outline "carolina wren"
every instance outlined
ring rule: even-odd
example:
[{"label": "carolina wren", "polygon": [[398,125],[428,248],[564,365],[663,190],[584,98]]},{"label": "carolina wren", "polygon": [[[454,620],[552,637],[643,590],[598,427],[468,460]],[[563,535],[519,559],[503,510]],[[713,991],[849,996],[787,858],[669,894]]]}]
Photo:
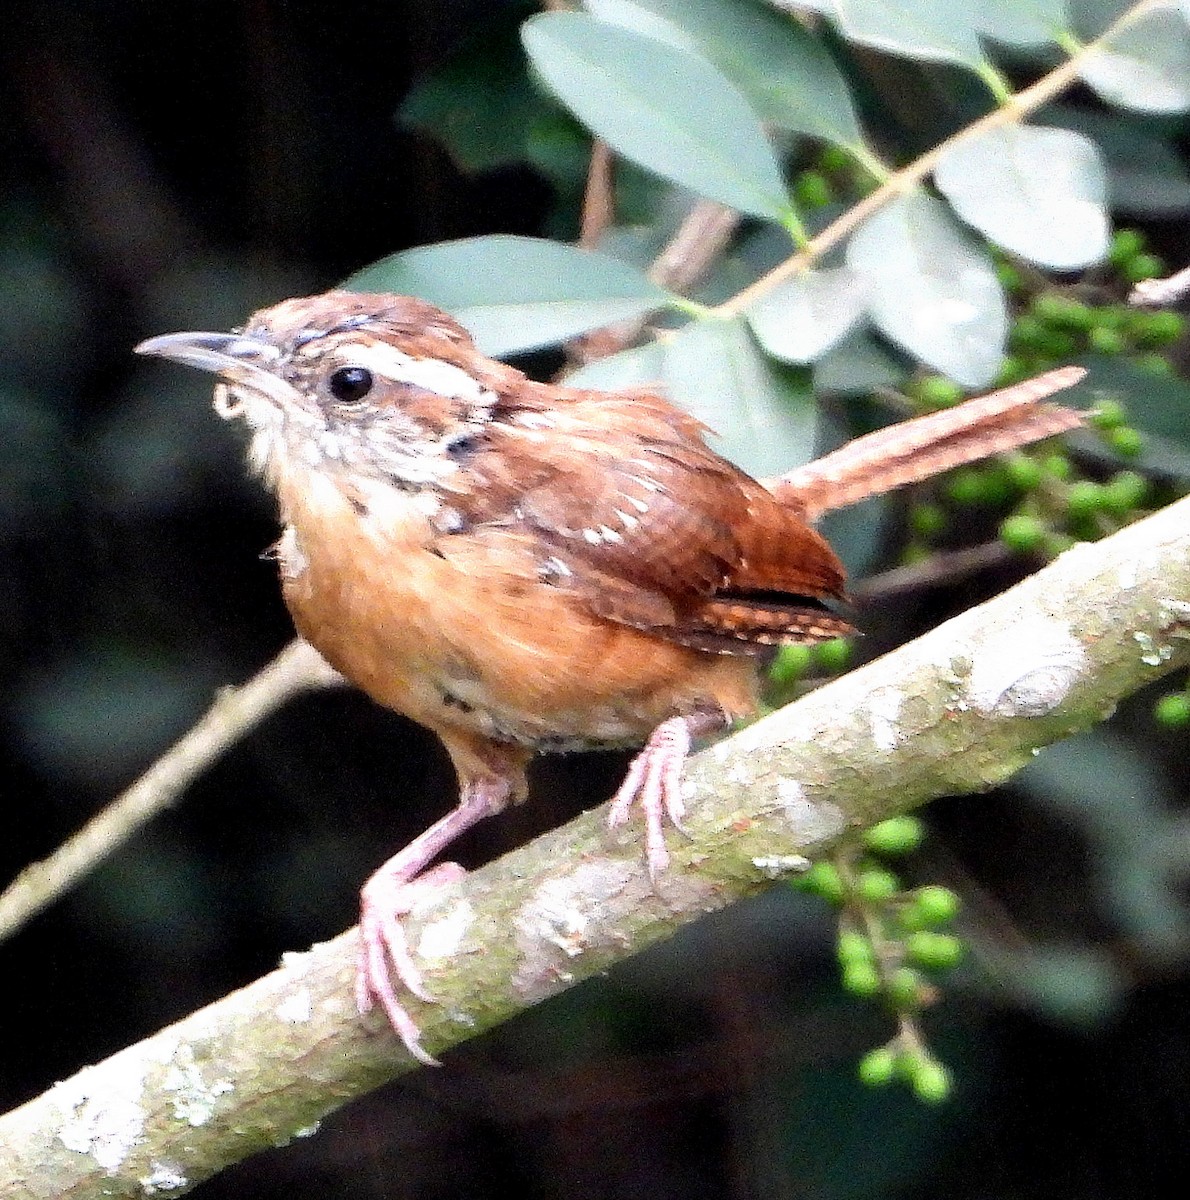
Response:
[{"label": "carolina wren", "polygon": [[451,316],[415,298],[336,291],[263,309],[233,333],[180,333],[150,339],[136,349],[217,373],[215,408],[225,418],[242,417],[252,430],[250,458],[277,495],[284,528],[276,548],[284,597],[300,635],[370,697],[436,731],[452,759],[461,786],[458,806],[380,868],[363,888],[357,1000],[362,1013],[378,1002],[412,1054],[431,1062],[393,981],[429,999],[399,920],[418,897],[461,873],[455,864],[428,865],[461,831],[526,795],[526,764],[534,752],[645,745],[612,803],[610,823],[622,824],[638,802],[645,814],[647,862],[654,877],[668,865],[663,825],[683,818],[679,777],[692,737],[719,729],[756,710],[756,651],[780,643],[817,641],[850,632],[850,623],[827,606],[844,598],[843,566],[806,516],[1079,424],[1079,413],[1037,401],[1082,376],[1075,368],[861,440],[767,488],[707,448],[700,423],[648,389],[606,393],[533,382],[520,371],[484,357]]}]

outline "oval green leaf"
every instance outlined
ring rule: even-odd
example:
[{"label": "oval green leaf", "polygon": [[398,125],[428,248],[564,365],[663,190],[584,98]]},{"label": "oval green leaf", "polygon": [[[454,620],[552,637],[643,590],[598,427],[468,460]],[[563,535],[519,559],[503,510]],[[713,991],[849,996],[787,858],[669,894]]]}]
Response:
[{"label": "oval green leaf", "polygon": [[436,244],[394,254],[353,275],[343,286],[361,292],[393,292],[420,297],[452,313],[472,334],[482,352],[498,357],[550,345],[605,325],[638,317],[665,305],[671,297],[636,268],[606,255],[549,240],[505,235],[493,235]]},{"label": "oval green leaf", "polygon": [[1053,270],[1075,270],[1101,260],[1108,249],[1110,220],[1106,208],[1107,188],[1104,170],[1094,143],[1079,134],[1061,129],[1012,125],[961,140],[943,154],[934,172],[935,183],[962,219],[1005,249]]},{"label": "oval green leaf", "polygon": [[660,343],[653,341],[587,363],[565,376],[564,383],[573,387],[609,390],[638,387],[663,386],[665,350]]},{"label": "oval green leaf", "polygon": [[1107,173],[1110,206],[1113,211],[1151,217],[1179,216],[1190,210],[1190,172],[1173,143],[1150,127],[1151,121],[1116,112],[1100,112],[1055,104],[1040,111],[1035,119],[1047,125],[1066,128],[1091,138],[1099,151]]},{"label": "oval green leaf", "polygon": [[1036,45],[1051,42],[1070,27],[1070,18],[1065,0],[980,0],[975,20],[979,32],[1002,43],[1012,45]]},{"label": "oval green leaf", "polygon": [[739,91],[708,61],[650,37],[579,13],[555,12],[534,16],[522,26],[522,38],[530,58],[543,81],[592,132],[606,140],[616,152],[655,173],[742,212],[783,223],[790,217],[790,206],[778,161],[757,117]]},{"label": "oval green leaf", "polygon": [[924,61],[951,62],[974,69],[980,68],[985,59],[975,27],[975,6],[940,3],[936,0],[823,0],[813,6],[830,17],[845,38],[891,54]]},{"label": "oval green leaf", "polygon": [[864,316],[868,295],[868,282],[862,274],[847,267],[805,273],[767,294],[749,308],[745,316],[766,352],[786,362],[804,364],[816,360],[841,340]]},{"label": "oval green leaf", "polygon": [[848,264],[867,275],[873,288],[868,310],[879,329],[913,355],[968,387],[984,386],[994,378],[1002,357],[1008,322],[1003,292],[987,252],[958,223],[942,201],[921,191],[895,201],[870,218],[850,239],[846,256]]},{"label": "oval green leaf", "polygon": [[665,345],[664,381],[671,398],[707,425],[714,434],[707,439],[717,451],[754,476],[778,474],[809,460],[813,452],[817,414],[805,375],[767,360],[741,320],[728,321],[705,320],[691,322]]},{"label": "oval green leaf", "polygon": [[840,70],[822,42],[790,16],[753,0],[586,0],[586,6],[595,16],[702,54],[739,87],[761,118],[780,128],[850,146],[862,145],[863,139],[849,90]]},{"label": "oval green leaf", "polygon": [[1082,61],[1079,76],[1105,101],[1124,108],[1153,113],[1180,112],[1190,108],[1190,25],[1173,6],[1157,8],[1124,30],[1105,48],[1094,51]]}]

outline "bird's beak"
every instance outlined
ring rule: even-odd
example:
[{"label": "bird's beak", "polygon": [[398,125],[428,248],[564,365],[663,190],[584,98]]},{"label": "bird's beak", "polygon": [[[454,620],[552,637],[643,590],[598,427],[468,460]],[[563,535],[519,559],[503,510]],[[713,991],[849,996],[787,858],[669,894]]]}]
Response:
[{"label": "bird's beak", "polygon": [[134,348],[137,354],[160,357],[217,374],[224,381],[281,404],[293,399],[293,388],[274,371],[281,357],[277,347],[267,341],[239,334],[193,331],[163,335],[143,341]]},{"label": "bird's beak", "polygon": [[267,370],[277,362],[279,356],[276,347],[266,342],[236,334],[205,332],[180,332],[151,338],[135,346],[135,353],[160,357],[220,374],[242,373],[245,368],[257,367]]}]

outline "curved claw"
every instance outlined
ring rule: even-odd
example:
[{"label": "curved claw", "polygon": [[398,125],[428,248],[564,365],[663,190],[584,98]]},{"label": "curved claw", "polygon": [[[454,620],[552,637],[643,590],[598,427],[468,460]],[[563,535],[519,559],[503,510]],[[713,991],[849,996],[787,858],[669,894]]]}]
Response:
[{"label": "curved claw", "polygon": [[689,718],[678,716],[666,720],[656,727],[641,752],[632,763],[624,780],[613,799],[608,817],[608,825],[613,828],[623,825],[629,820],[633,807],[638,804],[644,813],[646,825],[646,857],[650,877],[654,882],[668,868],[670,857],[666,848],[664,832],[666,820],[688,837],[682,824],[686,811],[681,794],[681,777],[684,764],[691,748],[692,736]]},{"label": "curved claw", "polygon": [[398,998],[394,980],[419,999],[429,1002],[433,999],[425,987],[422,973],[413,960],[401,919],[427,898],[453,884],[466,873],[457,863],[442,863],[411,880],[406,880],[384,866],[368,881],[361,893],[360,941],[355,991],[358,1012],[365,1016],[378,1002],[393,1028],[411,1054],[425,1065],[437,1065],[438,1061],[421,1047],[418,1025]]}]

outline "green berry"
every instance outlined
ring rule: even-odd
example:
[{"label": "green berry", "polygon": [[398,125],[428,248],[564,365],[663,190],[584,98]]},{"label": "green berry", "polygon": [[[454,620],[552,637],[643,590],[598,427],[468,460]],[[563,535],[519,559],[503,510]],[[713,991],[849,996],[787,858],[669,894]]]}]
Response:
[{"label": "green berry", "polygon": [[1123,426],[1109,431],[1105,439],[1108,445],[1118,454],[1124,457],[1137,457],[1144,448],[1144,442],[1142,434],[1133,427]]},{"label": "green berry", "polygon": [[1139,314],[1145,318],[1144,326],[1138,337],[1146,344],[1156,346],[1168,345],[1178,340],[1185,330],[1186,318],[1182,313],[1167,310]]},{"label": "green berry", "polygon": [[961,939],[953,935],[926,930],[921,930],[909,934],[905,941],[905,949],[908,959],[919,966],[934,970],[944,970],[955,966],[960,962],[964,954],[964,947]]},{"label": "green berry", "polygon": [[779,685],[791,685],[803,676],[811,663],[812,655],[811,647],[804,645],[787,645],[780,647],[769,671],[770,680]]},{"label": "green berry", "polygon": [[946,1068],[936,1060],[917,1058],[910,1083],[914,1094],[925,1103],[936,1104],[944,1102],[949,1096],[952,1089],[951,1075]]},{"label": "green berry", "polygon": [[924,828],[922,823],[917,817],[903,815],[884,820],[866,830],[863,836],[863,842],[866,848],[878,853],[892,855],[909,853],[920,845],[924,837]]},{"label": "green berry", "polygon": [[1183,692],[1175,692],[1163,696],[1154,707],[1154,717],[1157,722],[1171,728],[1177,728],[1190,724],[1190,694]]},{"label": "green berry", "polygon": [[995,388],[1006,387],[1016,383],[1027,377],[1029,372],[1020,356],[1006,355],[1002,361],[994,383]]},{"label": "green berry", "polygon": [[944,531],[948,523],[947,515],[944,509],[935,504],[921,503],[913,506],[909,513],[909,524],[914,533],[922,538],[928,539],[936,537]]},{"label": "green berry", "polygon": [[822,861],[814,863],[809,869],[796,878],[793,884],[797,889],[819,897],[836,906],[842,904],[846,891],[841,875],[833,863]]},{"label": "green berry", "polygon": [[1108,258],[1112,265],[1118,268],[1123,267],[1144,250],[1145,242],[1144,236],[1138,230],[1127,228],[1118,230],[1113,235],[1108,253]]},{"label": "green berry", "polygon": [[918,542],[913,542],[906,546],[900,556],[900,565],[909,566],[920,564],[930,558],[931,554],[930,548]]},{"label": "green berry", "polygon": [[836,956],[841,966],[846,967],[854,963],[875,963],[874,951],[870,939],[863,933],[856,929],[842,928],[839,932],[836,947]]},{"label": "green berry", "polygon": [[996,262],[995,269],[997,276],[1002,286],[1007,292],[1017,294],[1024,290],[1025,285],[1023,277],[1019,269],[1012,263],[1005,261]]},{"label": "green berry", "polygon": [[920,975],[910,967],[901,967],[894,972],[887,985],[886,994],[888,1002],[895,1011],[902,1013],[915,1011],[921,1007],[923,995],[923,983]]},{"label": "green berry", "polygon": [[846,668],[850,660],[852,652],[852,644],[847,638],[834,638],[819,644],[813,648],[813,653],[818,665],[828,672],[840,672]]},{"label": "green berry", "polygon": [[1137,255],[1121,267],[1121,274],[1127,282],[1134,283],[1160,276],[1164,270],[1164,264],[1160,258],[1151,254],[1143,253]]},{"label": "green berry", "polygon": [[1084,333],[1096,323],[1095,310],[1085,304],[1071,298],[1050,293],[1043,293],[1035,298],[1031,307],[1034,314],[1045,323],[1057,328]]},{"label": "green berry", "polygon": [[960,900],[956,893],[950,889],[940,885],[926,885],[913,892],[911,907],[907,909],[903,921],[911,917],[913,925],[920,929],[947,924],[957,916],[960,908]]},{"label": "green berry", "polygon": [[1120,355],[1128,348],[1124,336],[1116,329],[1101,326],[1097,326],[1089,331],[1088,338],[1089,347],[1096,352],[1106,355]]},{"label": "green berry", "polygon": [[1104,509],[1116,515],[1123,515],[1141,506],[1148,492],[1149,484],[1145,477],[1133,471],[1121,471],[1112,477],[1104,487],[1102,493]]},{"label": "green berry", "polygon": [[850,168],[852,160],[850,155],[840,147],[832,145],[828,145],[823,147],[818,156],[818,166],[821,171],[829,173],[844,171]]},{"label": "green berry", "polygon": [[1052,479],[1063,481],[1069,480],[1073,472],[1073,467],[1068,456],[1061,452],[1055,452],[1046,456],[1042,461],[1043,472]]},{"label": "green berry", "polygon": [[960,385],[942,375],[928,375],[916,381],[912,388],[913,395],[924,405],[932,409],[938,409],[952,407],[962,401],[964,392]]},{"label": "green berry", "polygon": [[842,976],[842,987],[852,995],[865,999],[870,999],[879,993],[881,986],[878,971],[873,963],[852,963],[844,968]]},{"label": "green berry", "polygon": [[1042,480],[1042,467],[1036,459],[1025,453],[1016,452],[1004,457],[1003,468],[1013,485],[1021,491],[1031,491],[1038,487]]},{"label": "green berry", "polygon": [[1026,313],[1018,316],[1012,325],[1009,338],[1009,345],[1015,350],[1043,350],[1050,333],[1049,329],[1033,315]]},{"label": "green berry", "polygon": [[896,895],[900,890],[900,882],[892,872],[878,866],[868,866],[859,872],[856,882],[856,892],[861,899],[869,903],[881,903]]},{"label": "green berry", "polygon": [[888,1046],[884,1046],[872,1050],[865,1054],[858,1064],[857,1073],[861,1082],[867,1087],[882,1087],[891,1083],[896,1073],[897,1063],[897,1053]]},{"label": "green berry", "polygon": [[1132,361],[1138,369],[1152,376],[1163,378],[1171,377],[1175,372],[1173,365],[1168,358],[1159,353],[1153,352],[1133,357]]},{"label": "green berry", "polygon": [[972,467],[965,467],[952,472],[947,482],[946,491],[949,498],[955,503],[964,507],[970,507],[989,504],[992,498],[986,475],[982,470]]},{"label": "green berry", "polygon": [[1067,497],[1068,514],[1074,520],[1092,516],[1103,508],[1103,488],[1099,484],[1089,480],[1078,480],[1071,484]]},{"label": "green berry", "polygon": [[1002,542],[1017,553],[1033,553],[1042,545],[1046,532],[1044,524],[1036,517],[1025,514],[1016,514],[1005,519],[1000,525],[999,535]]},{"label": "green berry", "polygon": [[828,180],[819,171],[806,170],[798,174],[795,185],[795,198],[802,207],[810,210],[825,207],[834,199]]},{"label": "green berry", "polygon": [[1101,430],[1112,429],[1124,424],[1127,418],[1127,412],[1123,404],[1116,400],[1110,399],[1101,400],[1089,417],[1089,423],[1094,427]]}]

